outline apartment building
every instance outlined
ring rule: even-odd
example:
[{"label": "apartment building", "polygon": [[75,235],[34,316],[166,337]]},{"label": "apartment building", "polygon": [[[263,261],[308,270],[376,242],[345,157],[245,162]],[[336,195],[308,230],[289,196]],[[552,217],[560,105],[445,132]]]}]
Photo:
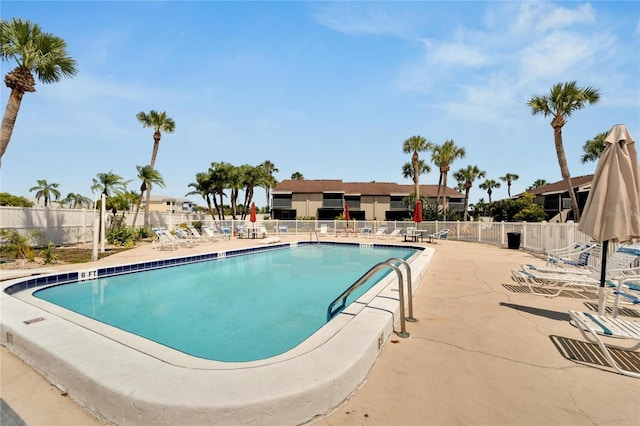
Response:
[{"label": "apartment building", "polygon": [[[402,201],[408,196],[414,192],[414,186],[387,182],[345,182],[337,180],[285,180],[279,183],[272,191],[271,215],[273,219],[292,219],[304,217],[315,217],[321,220],[333,219],[342,214],[347,203],[351,219],[362,220],[402,220],[411,218],[413,206],[408,206]],[[450,207],[462,211],[464,207],[464,194],[447,187],[445,193]],[[420,185],[420,195],[428,198],[429,202],[435,202],[437,195],[437,185]]]}]

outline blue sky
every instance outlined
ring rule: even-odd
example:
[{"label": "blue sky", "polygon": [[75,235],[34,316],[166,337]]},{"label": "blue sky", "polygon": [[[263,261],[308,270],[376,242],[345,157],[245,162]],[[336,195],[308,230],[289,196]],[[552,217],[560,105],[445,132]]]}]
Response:
[{"label": "blue sky", "polygon": [[[640,2],[611,2],[244,2],[2,1],[2,19],[22,18],[39,24],[43,30],[63,38],[80,71],[76,77],[53,84],[37,83],[37,92],[25,95],[0,172],[0,191],[31,197],[38,178],[59,184],[63,197],[72,191],[93,198],[90,188],[96,173],[111,171],[133,181],[129,188],[137,190],[136,166],[150,163],[153,130],[142,127],[135,117],[139,111],[164,111],[177,122],[174,134],[163,134],[156,165],[167,185],[153,192],[183,198],[196,173],[207,171],[212,162],[257,165],[268,159],[280,170],[275,176],[280,181],[299,171],[307,179],[341,179],[352,182],[410,182],[402,177],[402,165],[411,158],[402,152],[402,141],[416,134],[438,145],[451,138],[468,152],[465,158],[452,163],[449,183],[455,185],[451,173],[473,163],[495,180],[509,172],[521,176],[512,186],[512,193],[519,193],[538,179],[561,180],[549,118],[532,115],[526,101],[534,94],[546,94],[554,83],[577,80],[578,85],[599,88],[601,101],[573,114],[563,128],[564,144],[572,177],[594,173],[596,163],[580,164],[583,142],[619,123],[626,124],[636,140],[640,135]],[[420,177],[423,184],[438,184],[438,169],[432,165],[432,171]],[[488,197],[475,183],[470,201]],[[508,196],[505,183],[493,192],[493,200]],[[256,190],[257,205],[266,205],[264,190]],[[1,66],[2,77],[16,65],[5,61]],[[2,109],[10,91],[2,85]]]}]

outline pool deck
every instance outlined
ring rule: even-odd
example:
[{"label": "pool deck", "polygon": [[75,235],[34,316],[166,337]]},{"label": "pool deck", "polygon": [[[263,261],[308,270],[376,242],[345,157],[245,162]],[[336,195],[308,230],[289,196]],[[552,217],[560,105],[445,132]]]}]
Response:
[{"label": "pool deck", "polygon": [[[490,424],[521,425],[637,425],[640,418],[640,380],[614,373],[605,363],[588,357],[588,353],[597,354],[600,350],[586,343],[578,330],[569,324],[568,309],[589,310],[594,293],[567,293],[553,299],[533,295],[511,281],[510,270],[522,263],[542,263],[539,259],[521,250],[510,250],[487,245],[446,240],[435,244],[423,244],[435,249],[433,260],[414,297],[414,316],[419,321],[407,324],[408,338],[393,336],[382,350],[366,381],[348,400],[313,424],[321,426],[354,425],[486,425]],[[101,425],[54,386],[3,347],[1,354],[1,397],[27,425]],[[113,255],[96,262],[97,268],[112,264],[137,262],[154,258],[245,247],[256,241],[232,239],[199,245],[193,248],[159,252],[148,246]],[[60,265],[46,268],[58,270],[78,270],[78,265]],[[634,351],[631,356],[640,367],[640,353]],[[379,241],[404,244],[401,239]],[[294,241],[296,236],[286,236],[282,241]],[[343,241],[358,241],[357,238],[337,238]],[[567,359],[571,351],[577,360]],[[368,238],[360,241],[375,242],[379,240]],[[321,237],[331,241],[335,237]]]}]

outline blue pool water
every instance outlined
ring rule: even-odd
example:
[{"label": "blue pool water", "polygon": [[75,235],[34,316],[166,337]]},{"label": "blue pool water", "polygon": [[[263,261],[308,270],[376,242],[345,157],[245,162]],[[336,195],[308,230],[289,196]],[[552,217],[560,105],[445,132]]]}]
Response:
[{"label": "blue pool water", "polygon": [[[306,245],[197,263],[56,286],[35,292],[34,296],[86,316],[194,356],[217,361],[242,362],[269,358],[294,348],[325,324],[328,305],[375,264],[393,257],[408,259],[416,250],[388,247],[364,248],[352,245]],[[391,270],[384,269],[349,297],[348,304],[359,297]]]}]

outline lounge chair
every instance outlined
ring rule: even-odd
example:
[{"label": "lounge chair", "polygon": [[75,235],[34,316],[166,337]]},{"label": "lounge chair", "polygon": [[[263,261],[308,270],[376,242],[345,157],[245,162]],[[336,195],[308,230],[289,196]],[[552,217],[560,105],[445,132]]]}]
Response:
[{"label": "lounge chair", "polygon": [[363,237],[371,237],[372,235],[372,227],[368,226],[364,226],[366,227],[363,227],[358,235],[358,236]]},{"label": "lounge chair", "polygon": [[288,230],[287,226],[279,226],[278,229],[280,234],[283,234],[288,232]]},{"label": "lounge chair", "polygon": [[[205,242],[213,239],[214,238],[210,238],[207,234],[203,235],[193,226],[190,225],[187,227],[193,238],[198,242]],[[203,234],[204,232],[204,228],[202,228],[203,230]]]},{"label": "lounge chair", "polygon": [[319,236],[328,236],[328,225],[324,224],[321,224],[320,227]]},{"label": "lounge chair", "polygon": [[196,246],[197,240],[192,237],[185,229],[181,228],[174,228],[174,232],[177,242],[182,246],[190,248]]},{"label": "lounge chair", "polygon": [[203,227],[203,232],[207,238],[211,241],[215,241],[219,238],[219,234],[214,228],[210,227]]},{"label": "lounge chair", "polygon": [[152,247],[156,249],[163,250],[178,250],[179,246],[178,241],[168,233],[165,229],[159,228],[154,228],[153,230],[157,237],[158,238],[152,241]]},{"label": "lounge chair", "polygon": [[584,244],[575,244],[575,245],[559,249],[550,250],[547,254],[547,265],[553,264],[554,265],[558,265],[562,264],[576,266],[587,266],[591,252],[600,245],[597,243],[586,243]]},{"label": "lounge chair", "polygon": [[384,238],[386,234],[386,228],[384,227],[380,227],[375,233],[368,235],[371,237],[380,238]]},{"label": "lounge chair", "polygon": [[384,235],[383,238],[388,239],[394,238],[401,235],[402,229],[400,228],[395,228],[391,233],[387,234]]},{"label": "lounge chair", "polygon": [[450,231],[449,229],[443,229],[439,231],[431,234],[426,235],[428,238],[428,242],[432,243],[436,240],[441,239],[447,239],[448,235]]},{"label": "lounge chair", "polygon": [[[600,271],[595,271],[590,275],[553,272],[536,272],[529,270],[512,270],[512,279],[516,282],[528,286],[532,294],[549,297],[555,297],[559,295],[567,289],[581,290],[586,291],[597,291],[600,286]],[[626,268],[622,269],[614,269],[608,270],[605,283],[605,289],[613,291],[618,287],[618,281],[630,276],[634,276],[640,274],[640,268]],[[549,293],[548,290],[554,290],[557,289],[556,293]],[[546,291],[539,290],[545,288]]]},{"label": "lounge chair", "polygon": [[255,229],[255,234],[256,238],[266,238],[268,234],[268,233],[267,229],[265,225],[260,225],[256,231]]},{"label": "lounge chair", "polygon": [[[592,343],[598,344],[603,353],[610,364],[616,371],[622,374],[636,378],[640,378],[640,373],[629,370],[615,360],[611,353],[610,348],[614,348],[629,351],[633,351],[640,348],[640,322],[608,317],[587,312],[582,312],[569,310],[569,314],[573,322],[585,339]],[[629,341],[631,346],[622,346],[613,344],[604,340],[610,338],[615,338]]]},{"label": "lounge chair", "polygon": [[233,234],[233,233],[230,227],[220,227],[220,232],[222,237],[228,239],[226,240],[230,240]]}]

